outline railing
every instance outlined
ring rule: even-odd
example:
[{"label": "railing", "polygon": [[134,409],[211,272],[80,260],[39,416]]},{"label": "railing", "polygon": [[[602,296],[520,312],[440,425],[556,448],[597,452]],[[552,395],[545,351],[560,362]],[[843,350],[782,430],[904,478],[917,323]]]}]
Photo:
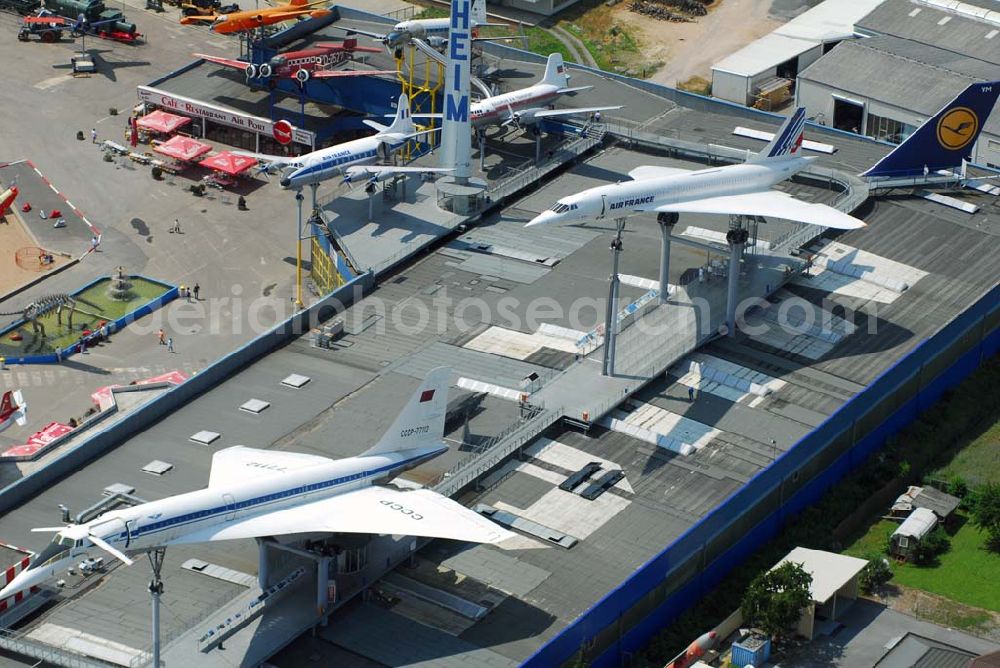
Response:
[{"label": "railing", "polygon": [[0,628],[0,648],[12,653],[37,659],[46,664],[50,664],[72,668],[108,668],[113,665],[96,659],[55,647],[28,638],[22,633]]},{"label": "railing", "polygon": [[543,409],[523,422],[516,425],[505,434],[497,438],[493,444],[479,455],[463,461],[444,474],[442,478],[434,487],[435,491],[447,496],[452,496],[507,459],[512,453],[553,424],[561,417],[561,412]]},{"label": "railing", "polygon": [[499,182],[489,189],[490,196],[495,201],[500,200],[517,192],[538,180],[550,172],[585,153],[601,143],[603,139],[603,133],[597,137],[585,135],[569,140],[566,144],[555,150],[549,158],[537,166],[529,168],[509,178]]},{"label": "railing", "polygon": [[[208,604],[200,608],[206,612],[190,620],[185,620],[184,624],[176,627],[166,634],[161,633],[160,642],[162,650],[166,649],[167,645],[188,632],[192,628],[203,623],[227,605],[231,603],[237,596],[244,595],[246,592],[235,595],[228,591],[226,594],[218,597]],[[145,648],[130,661],[130,668],[144,668],[152,664],[152,645]]]}]

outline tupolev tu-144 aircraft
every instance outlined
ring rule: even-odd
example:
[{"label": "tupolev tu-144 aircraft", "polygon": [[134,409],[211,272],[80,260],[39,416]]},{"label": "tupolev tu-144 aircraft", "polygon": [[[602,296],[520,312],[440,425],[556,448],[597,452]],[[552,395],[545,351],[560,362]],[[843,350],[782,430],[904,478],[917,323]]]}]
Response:
[{"label": "tupolev tu-144 aircraft", "polygon": [[[617,219],[648,212],[660,214],[699,213],[773,217],[838,229],[863,228],[864,222],[826,205],[806,202],[770,188],[803,170],[815,158],[799,156],[806,110],[800,107],[789,117],[769,144],[745,163],[697,170],[655,166],[640,166],[629,172],[632,181],[598,186],[560,199],[550,208],[529,221],[526,226],[565,224],[605,218]],[[966,159],[1000,93],[1000,81],[971,84],[940,111],[921,125],[913,134],[861,176],[871,179],[917,176],[960,164]]]},{"label": "tupolev tu-144 aircraft", "polygon": [[383,486],[386,481],[448,450],[442,442],[451,369],[434,368],[390,428],[374,446],[358,456],[339,460],[308,454],[252,449],[240,445],[215,452],[207,488],[108,512],[86,523],[33,530],[56,532],[53,541],[0,592],[0,600],[41,583],[72,565],[82,555],[100,549],[130,565],[135,555],[172,545],[308,533],[362,533],[419,536],[494,544],[516,535],[445,496],[427,489],[404,490]]}]

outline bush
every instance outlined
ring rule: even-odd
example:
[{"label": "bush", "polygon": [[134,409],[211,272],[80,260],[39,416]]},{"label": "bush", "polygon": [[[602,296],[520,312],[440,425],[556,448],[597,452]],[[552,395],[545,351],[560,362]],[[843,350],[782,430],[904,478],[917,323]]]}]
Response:
[{"label": "bush", "polygon": [[162,168],[156,165],[154,165],[151,170],[152,178],[155,180],[160,180],[162,177]]},{"label": "bush", "polygon": [[85,136],[83,131],[82,130],[78,130],[76,134],[76,139],[80,141],[84,141],[85,140]]},{"label": "bush", "polygon": [[949,481],[946,489],[947,493],[964,500],[968,496],[969,488],[965,479],[960,476],[955,476]]},{"label": "bush", "polygon": [[972,520],[973,524],[988,534],[987,546],[991,551],[1000,552],[1000,483],[988,483],[977,488],[972,496]]},{"label": "bush", "polygon": [[929,565],[934,563],[938,556],[948,551],[950,547],[950,538],[940,525],[932,531],[918,542],[914,550],[913,557],[914,563],[921,565]]},{"label": "bush", "polygon": [[877,591],[892,578],[893,574],[890,564],[883,554],[871,552],[863,556],[869,563],[860,574],[859,581],[862,589],[866,594],[871,594]]}]

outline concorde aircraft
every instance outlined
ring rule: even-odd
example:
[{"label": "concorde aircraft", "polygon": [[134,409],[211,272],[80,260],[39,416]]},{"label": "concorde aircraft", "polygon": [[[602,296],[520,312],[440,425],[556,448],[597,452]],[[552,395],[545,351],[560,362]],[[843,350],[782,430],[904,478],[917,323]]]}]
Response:
[{"label": "concorde aircraft", "polygon": [[[797,156],[802,140],[806,109],[800,107],[786,121],[767,147],[743,164],[695,170],[655,166],[640,166],[629,172],[632,181],[598,186],[560,199],[550,208],[528,222],[527,226],[571,223],[605,218],[618,219],[646,212],[662,214],[691,213],[766,216],[840,229],[854,229],[864,226],[863,222],[824,204],[802,202],[787,194],[769,188],[803,170],[815,158]],[[860,176],[870,179],[925,175],[940,169],[958,165],[969,156],[973,145],[1000,93],[1000,81],[971,84],[936,114],[925,122],[906,140]]]},{"label": "concorde aircraft", "polygon": [[56,532],[53,541],[0,592],[0,600],[37,585],[65,570],[82,556],[100,549],[130,565],[135,555],[171,545],[311,533],[358,533],[418,536],[494,544],[516,535],[456,502],[429,489],[403,490],[383,485],[390,479],[448,450],[442,442],[451,369],[441,367],[431,371],[390,428],[375,445],[358,456],[336,460],[310,454],[252,449],[240,445],[215,452],[207,488],[125,508],[108,511],[87,523],[34,530]]},{"label": "concorde aircraft", "polygon": [[311,152],[299,157],[287,157],[241,152],[237,152],[261,160],[266,170],[281,169],[283,173],[280,183],[284,188],[298,188],[323,181],[342,174],[349,180],[353,172],[347,172],[351,166],[370,165],[369,170],[377,171],[383,178],[390,174],[444,172],[453,171],[448,168],[394,166],[376,166],[370,164],[385,158],[392,152],[404,145],[408,140],[437,130],[417,131],[410,115],[409,102],[406,95],[400,95],[393,124],[386,126],[367,119],[362,121],[377,131],[375,135],[346,142]]}]

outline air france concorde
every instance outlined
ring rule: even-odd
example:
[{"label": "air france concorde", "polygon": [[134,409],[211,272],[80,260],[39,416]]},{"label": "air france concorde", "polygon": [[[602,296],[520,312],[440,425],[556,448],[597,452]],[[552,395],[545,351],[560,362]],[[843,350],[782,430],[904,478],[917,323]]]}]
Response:
[{"label": "air france concorde", "polygon": [[[799,156],[806,110],[800,107],[787,119],[773,139],[761,152],[742,164],[695,170],[655,166],[639,166],[628,173],[632,181],[599,186],[559,199],[551,208],[532,219],[527,225],[565,224],[605,218],[617,219],[648,212],[661,214],[688,213],[758,216],[784,219],[838,229],[863,228],[864,222],[824,204],[804,202],[770,187],[795,175],[817,158]],[[935,115],[927,120],[905,141],[860,176],[870,179],[912,177],[959,165],[969,157],[973,145],[1000,93],[1000,81],[971,84]]]},{"label": "air france concorde", "polygon": [[214,453],[207,488],[108,512],[88,522],[33,531],[54,531],[56,537],[0,593],[0,600],[37,585],[67,569],[83,555],[102,549],[129,565],[135,555],[172,545],[322,532],[406,535],[495,544],[515,535],[469,509],[429,489],[405,490],[385,486],[386,481],[448,450],[442,442],[451,369],[439,368],[432,370],[389,429],[375,445],[356,457],[334,460],[317,455],[253,449],[239,445]]}]

